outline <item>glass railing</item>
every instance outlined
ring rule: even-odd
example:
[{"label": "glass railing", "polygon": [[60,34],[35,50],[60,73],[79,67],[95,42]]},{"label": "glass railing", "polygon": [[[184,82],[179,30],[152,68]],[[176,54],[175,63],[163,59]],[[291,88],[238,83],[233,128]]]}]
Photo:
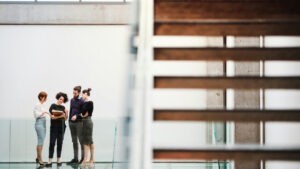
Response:
[{"label": "glass railing", "polygon": [[[0,119],[0,131],[1,135],[0,140],[0,168],[20,169],[21,168],[32,168],[39,167],[39,165],[35,164],[37,138],[35,128],[35,119]],[[107,169],[126,169],[127,167],[128,155],[126,154],[128,137],[124,133],[125,125],[124,120],[107,120],[93,119],[94,128],[93,133],[93,139],[95,147],[95,161],[94,168]],[[153,169],[195,169],[193,168],[202,169],[230,169],[231,167],[229,162],[220,161],[204,162],[177,162],[161,161],[157,162],[155,161],[152,166]],[[64,138],[61,159],[62,162],[67,162],[73,158],[73,149],[69,125],[66,121],[66,127]],[[48,159],[50,132],[50,120],[47,116],[46,123],[46,135],[43,148],[43,161],[47,163]],[[78,168],[78,165],[73,166],[69,166],[64,163],[61,167],[57,167],[56,163],[54,163],[52,168]],[[56,162],[56,147],[55,149],[53,162]],[[80,151],[79,156],[80,158]]]},{"label": "glass railing", "polygon": [[[230,163],[224,163],[210,162],[206,163],[202,162],[203,163],[154,163],[152,168],[155,169],[232,169],[230,165]],[[4,164],[0,164],[0,168],[11,169],[25,169],[42,168],[38,166],[38,165],[30,163],[15,163],[11,164],[8,163]],[[106,169],[124,169],[128,166],[127,165],[126,163],[115,163],[113,166],[112,163],[95,163],[94,166],[90,166],[84,167],[84,168],[89,169],[89,168]],[[52,168],[59,169],[79,169],[83,168],[77,165],[68,165],[64,164],[60,167],[55,166],[54,164]]]},{"label": "glass railing", "polygon": [[[0,119],[0,131],[1,135],[0,140],[0,162],[34,162],[36,157],[36,150],[37,138],[35,128],[35,119],[16,119],[12,120],[6,119]],[[95,147],[95,157],[98,162],[106,162],[123,161],[122,156],[122,143],[124,139],[122,135],[122,130],[118,131],[118,126],[122,122],[118,122],[113,120],[93,120],[94,128],[93,135],[93,139]],[[66,122],[67,129],[66,127],[63,143],[62,153],[61,157],[61,161],[70,161],[73,157],[73,149],[70,131],[68,124],[68,122]],[[48,160],[48,152],[50,136],[50,121],[48,117],[46,124],[46,135],[43,148],[43,160],[46,161]],[[56,161],[56,147],[53,160]]]},{"label": "glass railing", "polygon": [[231,163],[222,161],[223,162],[219,161],[220,162],[215,161],[217,162],[166,162],[154,163],[152,168],[155,169],[232,169],[231,167]]}]

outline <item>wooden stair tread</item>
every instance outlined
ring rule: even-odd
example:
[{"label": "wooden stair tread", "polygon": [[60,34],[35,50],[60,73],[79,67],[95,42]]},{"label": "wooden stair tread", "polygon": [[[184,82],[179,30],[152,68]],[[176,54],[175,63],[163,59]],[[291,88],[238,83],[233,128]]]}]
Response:
[{"label": "wooden stair tread", "polygon": [[156,109],[154,112],[154,120],[167,121],[240,121],[244,122],[255,121],[289,121],[300,122],[300,110],[163,110]]},{"label": "wooden stair tread", "polygon": [[224,60],[222,61],[229,60],[240,60],[244,61],[263,60],[300,60],[300,48],[155,48],[154,51],[154,56],[155,60]]},{"label": "wooden stair tread", "polygon": [[194,147],[183,147],[179,148],[173,147],[154,147],[153,154],[153,159],[171,159],[184,160],[188,159],[195,160],[213,160],[217,159],[224,160],[285,160],[289,161],[300,160],[300,147],[296,146],[271,146],[249,145],[235,145],[231,146],[225,145],[221,146],[217,145],[212,146]]},{"label": "wooden stair tread", "polygon": [[158,76],[154,78],[154,88],[195,88],[218,89],[225,89],[229,88],[240,89],[258,89],[262,88],[275,89],[300,89],[300,77],[168,77]]}]

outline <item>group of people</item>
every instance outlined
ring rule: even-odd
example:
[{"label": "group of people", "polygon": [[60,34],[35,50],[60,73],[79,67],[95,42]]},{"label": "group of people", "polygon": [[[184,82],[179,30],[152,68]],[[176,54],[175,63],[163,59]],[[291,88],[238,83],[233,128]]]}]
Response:
[{"label": "group of people", "polygon": [[[57,93],[56,98],[57,101],[51,105],[49,109],[46,108],[47,92],[41,91],[38,95],[39,101],[34,108],[34,115],[36,120],[35,124],[35,128],[37,135],[37,140],[38,140],[36,149],[37,153],[36,163],[39,163],[41,166],[52,167],[52,160],[53,158],[55,145],[56,145],[57,161],[57,166],[61,166],[62,164],[60,160],[66,126],[65,121],[69,120],[68,121],[69,126],[72,139],[74,153],[74,157],[71,161],[66,164],[70,165],[75,164],[79,164],[83,166],[88,165],[92,165],[94,162],[94,154],[93,131],[93,123],[91,118],[93,113],[93,103],[90,99],[91,88],[86,89],[81,92],[81,86],[75,86],[73,89],[73,97],[70,104],[70,111],[68,111],[64,105],[64,103],[68,102],[68,97],[66,93],[61,92]],[[42,152],[44,141],[46,134],[46,117],[49,116],[51,120],[50,125],[49,159],[48,163],[44,164],[42,157]],[[79,151],[78,140],[79,140],[81,151],[81,158],[79,161],[78,157]]]}]

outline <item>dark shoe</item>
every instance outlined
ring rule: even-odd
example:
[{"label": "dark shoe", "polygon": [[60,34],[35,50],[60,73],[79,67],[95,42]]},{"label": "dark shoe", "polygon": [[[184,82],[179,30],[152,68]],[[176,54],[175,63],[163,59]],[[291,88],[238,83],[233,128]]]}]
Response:
[{"label": "dark shoe", "polygon": [[78,159],[73,159],[69,162],[67,162],[67,165],[77,164],[78,163]]},{"label": "dark shoe", "polygon": [[44,163],[41,163],[39,160],[38,162],[40,166],[44,166]]},{"label": "dark shoe", "polygon": [[61,161],[60,163],[57,163],[58,168],[59,167],[62,166],[62,165]]},{"label": "dark shoe", "polygon": [[45,166],[48,168],[52,167],[52,163],[47,163]]},{"label": "dark shoe", "polygon": [[37,157],[35,161],[37,162],[35,163],[39,163],[39,161]]}]

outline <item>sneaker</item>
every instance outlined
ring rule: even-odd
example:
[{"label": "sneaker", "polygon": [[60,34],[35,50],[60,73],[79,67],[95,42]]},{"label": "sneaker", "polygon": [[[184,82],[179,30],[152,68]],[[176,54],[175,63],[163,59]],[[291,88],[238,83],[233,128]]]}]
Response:
[{"label": "sneaker", "polygon": [[71,161],[67,162],[67,165],[77,164],[78,163],[78,159],[72,159]]}]

